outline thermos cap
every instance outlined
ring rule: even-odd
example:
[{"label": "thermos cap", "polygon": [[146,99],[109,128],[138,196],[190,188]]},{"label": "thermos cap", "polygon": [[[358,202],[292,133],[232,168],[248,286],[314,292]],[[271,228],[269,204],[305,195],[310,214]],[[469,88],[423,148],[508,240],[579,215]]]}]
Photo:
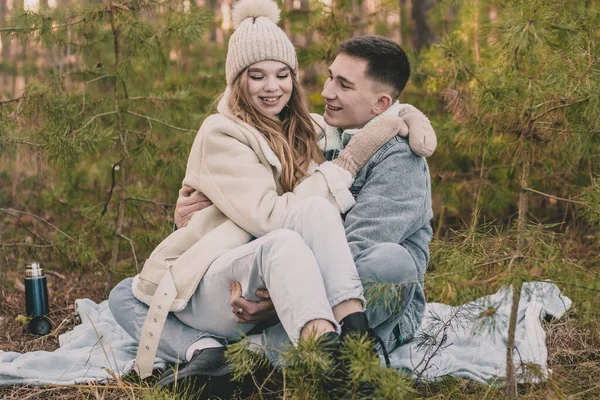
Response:
[{"label": "thermos cap", "polygon": [[26,277],[40,277],[44,276],[43,271],[40,264],[37,262],[31,262],[27,267],[26,273]]}]

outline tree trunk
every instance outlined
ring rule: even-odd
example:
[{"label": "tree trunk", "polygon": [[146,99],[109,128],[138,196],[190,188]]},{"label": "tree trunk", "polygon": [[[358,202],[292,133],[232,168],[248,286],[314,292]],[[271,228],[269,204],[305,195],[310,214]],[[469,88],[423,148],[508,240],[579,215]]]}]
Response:
[{"label": "tree trunk", "polygon": [[[26,84],[24,72],[24,68],[29,41],[29,38],[22,39],[24,40],[15,41],[11,56],[14,60],[13,62],[15,67],[12,76],[11,88],[12,92],[9,97],[15,98],[21,96],[25,89],[25,84]],[[13,10],[22,10],[24,6],[24,0],[15,0],[13,3]]]},{"label": "tree trunk", "polygon": [[[516,370],[514,361],[515,343],[515,338],[518,309],[518,304],[520,300],[522,285],[519,278],[513,285],[513,291],[511,313],[509,319],[508,337],[507,342],[505,399],[512,400],[517,398],[517,383]],[[518,204],[518,224],[517,229],[518,237],[515,262],[518,268],[521,261],[525,244],[526,217],[528,210],[528,192],[524,189],[528,187],[531,159],[531,151],[528,144],[525,144],[526,148],[524,152],[520,170],[520,189]],[[522,135],[521,140],[524,140]]]},{"label": "tree trunk", "polygon": [[[309,87],[317,85],[317,80],[319,72],[319,62],[311,62],[304,70],[303,80],[304,85]],[[304,35],[304,47],[307,48],[312,44],[314,36],[313,30],[307,30]],[[301,10],[305,16],[310,15],[310,0],[301,0]]]},{"label": "tree trunk", "polygon": [[[291,23],[289,16],[287,16],[282,22],[283,29],[287,36],[292,40]],[[284,0],[283,3],[282,11],[285,13],[289,14],[293,9],[293,0]]]},{"label": "tree trunk", "polygon": [[475,64],[479,67],[480,61],[480,57],[479,34],[479,21],[480,17],[479,6],[479,0],[475,0],[473,5],[474,9],[474,13],[473,22],[474,23],[473,30],[474,50]]},{"label": "tree trunk", "polygon": [[[208,8],[212,10],[216,19],[218,19],[219,14],[220,14],[217,0],[208,0],[207,3]],[[217,41],[217,30],[220,29],[215,22],[213,22],[210,31],[210,40],[214,42]]]},{"label": "tree trunk", "polygon": [[[4,280],[6,268],[6,260],[4,250],[4,248],[0,248],[0,304],[3,304],[4,294]],[[0,243],[2,240],[2,235],[0,231]],[[0,222],[0,227],[4,228],[2,222]]]},{"label": "tree trunk", "polygon": [[399,0],[398,7],[398,43],[401,47],[403,44],[403,40],[402,29],[403,27],[402,18],[404,14],[403,12],[403,8],[405,1],[406,0]]},{"label": "tree trunk", "polygon": [[117,212],[117,219],[115,229],[115,235],[111,257],[109,275],[107,281],[107,289],[110,290],[114,285],[113,281],[116,271],[118,260],[120,239],[123,233],[124,220],[126,211],[126,183],[125,174],[127,171],[126,161],[128,160],[126,142],[127,139],[120,112],[119,93],[119,84],[118,73],[120,65],[120,31],[114,16],[116,9],[113,8],[110,12],[110,20],[113,36],[115,60],[114,69],[118,79],[115,79],[114,96],[114,105],[117,117],[119,138],[121,147],[120,151],[119,172],[121,178],[118,191],[119,195],[119,206]]},{"label": "tree trunk", "polygon": [[[482,144],[480,152],[482,153],[481,159],[481,163],[479,166],[480,171],[479,180],[476,188],[473,195],[473,206],[471,218],[471,231],[474,233],[478,225],[480,210],[480,202],[481,192],[483,184],[485,165],[485,158],[487,150],[488,149],[484,149]],[[477,162],[475,166],[477,169]]]},{"label": "tree trunk", "polygon": [[[7,70],[10,64],[10,58],[11,42],[8,34],[3,31],[0,35],[0,42],[2,49],[2,60],[1,64],[4,68],[0,77],[0,98],[4,97],[5,93],[8,97],[8,94],[13,91],[10,89],[11,83],[11,77]],[[4,28],[7,14],[7,0],[0,0],[0,28]]]},{"label": "tree trunk", "polygon": [[433,31],[428,23],[427,16],[428,10],[434,6],[434,0],[421,0],[412,2],[412,17],[415,23],[416,30],[415,31],[416,34],[413,39],[413,43],[416,51],[419,52],[422,47],[428,46],[434,42],[435,38]]}]

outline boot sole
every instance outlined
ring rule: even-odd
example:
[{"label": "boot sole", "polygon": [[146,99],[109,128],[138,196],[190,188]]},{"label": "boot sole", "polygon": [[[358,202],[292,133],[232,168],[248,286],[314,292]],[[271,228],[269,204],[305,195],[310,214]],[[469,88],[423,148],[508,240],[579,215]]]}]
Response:
[{"label": "boot sole", "polygon": [[[202,385],[207,382],[211,380],[217,380],[212,378],[224,378],[229,376],[231,372],[231,368],[229,364],[228,364],[216,370],[210,371],[200,374],[199,373],[185,372],[178,371],[171,374],[160,379],[156,385],[167,388],[174,386],[176,380],[178,385],[184,383],[183,381],[190,379],[194,379],[197,381],[205,381]],[[195,382],[194,386],[198,386]]]}]

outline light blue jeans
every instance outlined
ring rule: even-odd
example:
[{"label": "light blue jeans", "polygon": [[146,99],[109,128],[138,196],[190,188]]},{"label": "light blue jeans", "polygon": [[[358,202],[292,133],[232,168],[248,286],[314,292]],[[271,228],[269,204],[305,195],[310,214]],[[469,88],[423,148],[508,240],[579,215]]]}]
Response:
[{"label": "light blue jeans", "polygon": [[[301,330],[310,320],[325,319],[338,327],[331,308],[346,300],[357,299],[364,301],[362,284],[347,242],[342,221],[338,212],[327,200],[319,198],[310,198],[298,203],[290,212],[282,228],[227,252],[213,262],[185,309],[180,312],[169,314],[162,333],[157,355],[170,362],[184,361],[187,346],[202,337],[212,337],[224,343],[238,339],[255,325],[236,323],[231,311],[229,289],[230,280],[241,281],[244,297],[250,300],[258,300],[254,294],[257,289],[268,289],[281,323],[277,331],[278,343],[298,342]],[[139,339],[148,308],[134,297],[131,290],[131,279],[126,279],[112,290],[109,297],[109,305],[116,320],[134,339]]]}]

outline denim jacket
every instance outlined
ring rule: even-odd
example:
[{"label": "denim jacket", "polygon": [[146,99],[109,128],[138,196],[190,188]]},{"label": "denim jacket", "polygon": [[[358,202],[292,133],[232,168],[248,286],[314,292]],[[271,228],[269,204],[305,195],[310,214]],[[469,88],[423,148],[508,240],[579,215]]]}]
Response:
[{"label": "denim jacket", "polygon": [[[419,280],[422,281],[429,259],[429,244],[432,238],[432,230],[430,222],[433,217],[431,194],[430,174],[426,160],[412,152],[406,139],[396,136],[383,146],[358,173],[354,182],[350,189],[356,200],[355,206],[346,213],[344,222],[347,239],[356,262],[368,248],[379,243],[398,243],[407,249],[416,264],[419,274]],[[342,149],[349,142],[351,135],[344,133],[341,138]],[[339,151],[330,149],[326,154],[328,159],[335,159]]]}]

